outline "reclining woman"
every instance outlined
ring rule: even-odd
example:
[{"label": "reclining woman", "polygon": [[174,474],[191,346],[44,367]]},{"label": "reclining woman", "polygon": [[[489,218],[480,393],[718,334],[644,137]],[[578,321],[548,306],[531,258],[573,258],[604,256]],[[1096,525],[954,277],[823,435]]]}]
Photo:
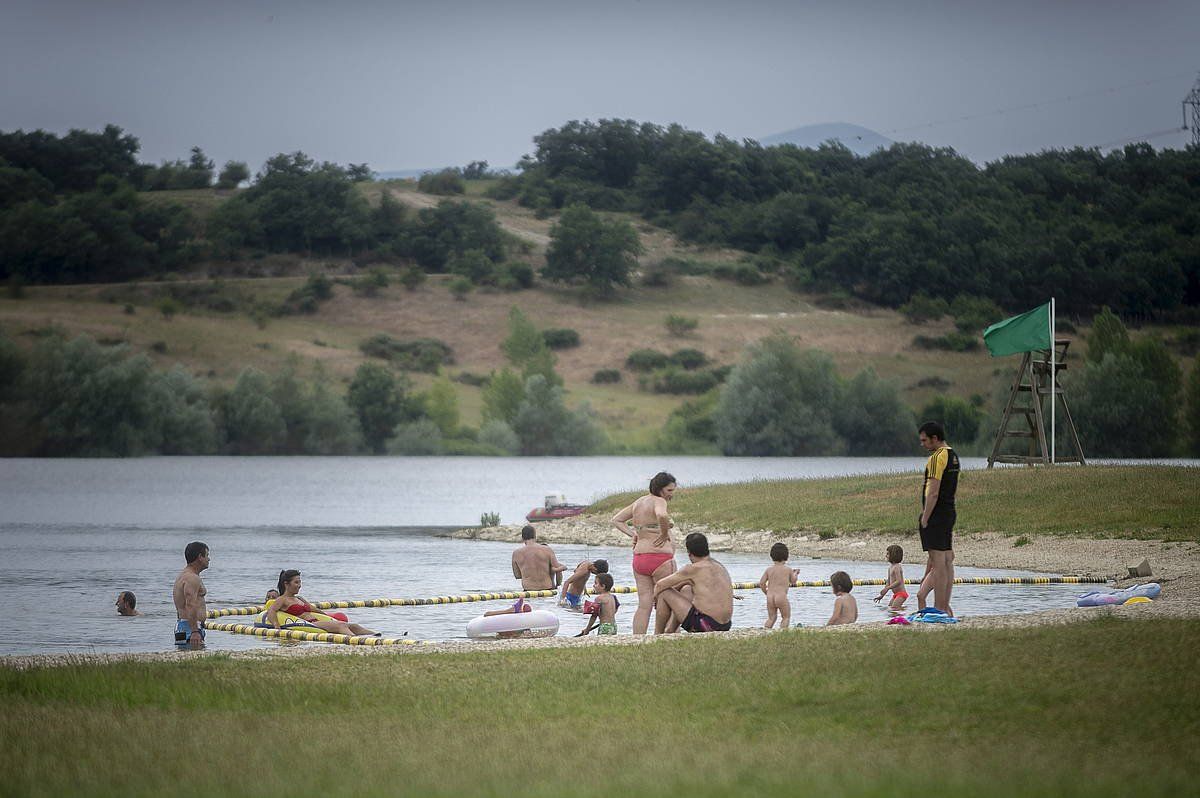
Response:
[{"label": "reclining woman", "polygon": [[[676,480],[670,473],[660,472],[651,479],[648,494],[639,498],[612,517],[611,522],[614,528],[633,539],[633,567],[639,603],[632,622],[632,630],[635,635],[646,634],[650,617],[655,604],[654,585],[675,571],[675,544],[670,535],[671,522],[667,507],[676,490]],[[670,624],[671,632],[678,626],[678,621],[673,620]],[[632,520],[633,529],[627,525]]]},{"label": "reclining woman", "polygon": [[281,622],[278,615],[281,611],[301,619],[313,626],[331,633],[356,636],[367,636],[380,634],[358,624],[339,620],[319,611],[299,595],[302,581],[299,570],[287,569],[280,572],[278,583],[279,598],[274,601],[267,610],[266,621],[277,629],[281,628]]}]

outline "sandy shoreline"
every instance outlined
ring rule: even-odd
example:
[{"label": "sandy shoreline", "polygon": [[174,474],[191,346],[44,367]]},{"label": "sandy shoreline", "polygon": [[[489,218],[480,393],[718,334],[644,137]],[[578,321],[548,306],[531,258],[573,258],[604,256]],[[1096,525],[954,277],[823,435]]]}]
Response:
[{"label": "sandy shoreline", "polygon": [[[998,534],[977,534],[955,540],[956,565],[1029,570],[1072,575],[1100,576],[1115,580],[1118,588],[1149,580],[1162,584],[1162,596],[1152,603],[1123,607],[1074,608],[966,619],[955,625],[915,625],[907,627],[867,624],[830,628],[814,627],[788,632],[802,634],[852,634],[935,633],[951,633],[959,629],[1027,627],[1076,623],[1107,615],[1131,618],[1200,618],[1200,543],[1028,536],[1030,543],[1014,547],[1017,537]],[[222,657],[237,660],[270,659],[283,656],[374,656],[452,653],[480,653],[500,650],[656,644],[665,640],[687,640],[687,634],[662,638],[621,635],[607,638],[549,638],[497,641],[461,641],[378,648],[325,645],[301,645],[249,651],[160,652],[119,654],[44,654],[0,657],[0,667],[18,669],[127,662],[180,661],[203,657]],[[924,563],[916,536],[906,539],[869,534],[844,535],[821,541],[816,535],[786,536],[766,530],[715,530],[699,525],[681,524],[674,534],[680,538],[693,530],[708,534],[713,551],[765,552],[777,539],[787,543],[793,558],[804,557],[878,562],[887,545],[898,542],[905,547],[909,563]],[[539,539],[546,543],[627,546],[629,542],[599,517],[584,516],[539,525]],[[448,533],[448,537],[519,542],[520,526],[469,528]],[[1145,559],[1149,560],[1154,575],[1138,579],[1126,578],[1127,569]],[[779,633],[752,628],[720,634],[722,638],[736,639]]]}]

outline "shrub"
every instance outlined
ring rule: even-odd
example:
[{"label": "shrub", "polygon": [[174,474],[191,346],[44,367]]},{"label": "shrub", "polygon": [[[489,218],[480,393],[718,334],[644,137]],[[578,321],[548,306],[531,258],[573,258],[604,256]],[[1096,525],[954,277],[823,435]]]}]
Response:
[{"label": "shrub", "polygon": [[940,319],[950,311],[949,305],[943,297],[932,298],[922,293],[918,293],[912,296],[908,302],[900,306],[899,311],[910,324],[922,324],[928,321],[936,321]]},{"label": "shrub", "polygon": [[697,318],[672,314],[667,316],[664,323],[667,330],[672,336],[681,337],[691,333],[698,327],[699,321]]},{"label": "shrub", "polygon": [[616,369],[603,369],[595,371],[591,379],[592,384],[607,384],[616,383],[621,381],[621,372]]},{"label": "shrub", "polygon": [[453,195],[460,195],[465,193],[465,183],[457,169],[447,169],[435,173],[429,172],[421,175],[418,181],[418,190],[424,193],[446,196]]},{"label": "shrub", "polygon": [[448,262],[448,271],[452,274],[467,278],[473,284],[480,285],[492,282],[495,278],[495,266],[492,260],[480,249],[471,249],[451,257]]},{"label": "shrub", "polygon": [[950,312],[955,318],[955,323],[958,331],[980,333],[988,326],[1005,318],[1005,312],[991,299],[966,295],[960,295],[955,298],[950,306]]},{"label": "shrub", "polygon": [[489,375],[482,375],[464,371],[452,377],[451,379],[462,384],[478,387],[486,385],[490,380]]},{"label": "shrub", "polygon": [[165,354],[168,350],[167,344],[163,341],[157,341],[151,344],[150,349],[155,352],[161,354]]},{"label": "shrub", "polygon": [[299,313],[308,314],[316,312],[320,303],[333,297],[333,284],[329,277],[322,274],[310,276],[304,285],[290,293],[279,309],[281,315],[290,315]]},{"label": "shrub", "polygon": [[669,362],[668,356],[655,350],[647,349],[639,349],[630,354],[625,361],[625,365],[629,370],[637,372],[647,372],[667,366]]},{"label": "shrub", "polygon": [[510,261],[499,267],[497,274],[497,284],[506,290],[530,289],[534,283],[534,270],[530,264],[517,261]]},{"label": "shrub", "polygon": [[402,270],[399,277],[401,284],[409,291],[415,291],[426,279],[426,273],[420,268],[414,266],[410,266]]},{"label": "shrub", "polygon": [[481,514],[480,523],[480,527],[494,527],[499,525],[500,519],[499,513],[495,512],[486,512]]},{"label": "shrub", "polygon": [[449,291],[457,301],[465,301],[466,297],[473,288],[472,282],[467,278],[463,276],[457,276],[451,280],[448,286]]},{"label": "shrub", "polygon": [[424,417],[414,422],[403,424],[396,428],[395,435],[388,446],[389,453],[397,455],[416,456],[435,456],[440,455],[444,452],[442,432],[434,422]]},{"label": "shrub", "polygon": [[164,297],[157,302],[157,307],[163,318],[169,321],[183,308],[178,301],[171,297]]},{"label": "shrub", "polygon": [[641,270],[641,284],[646,287],[666,287],[670,286],[673,280],[673,275],[671,271],[660,263],[650,265]]},{"label": "shrub", "polygon": [[669,359],[671,363],[689,371],[701,368],[707,365],[709,361],[706,355],[702,352],[696,349],[679,349],[671,355]]},{"label": "shrub", "polygon": [[672,366],[657,372],[650,376],[644,378],[644,385],[655,393],[678,394],[702,394],[716,387],[719,383],[715,376],[709,372],[694,372],[684,371]]},{"label": "shrub", "polygon": [[919,335],[914,337],[913,345],[919,348],[931,350],[942,350],[958,352],[974,351],[979,349],[980,343],[976,336],[953,332],[946,335],[934,337]]},{"label": "shrub", "polygon": [[722,263],[713,268],[712,274],[719,279],[734,281],[741,285],[748,286],[760,285],[769,281],[769,276],[765,275],[756,267],[748,263],[740,263],[734,264]]},{"label": "shrub", "polygon": [[450,346],[437,339],[421,338],[406,341],[381,333],[368,339],[360,344],[360,349],[365,355],[388,360],[402,370],[436,373],[440,365],[454,363],[453,353]]},{"label": "shrub", "polygon": [[567,328],[554,328],[544,330],[542,334],[546,344],[551,349],[563,349],[576,347],[580,345],[580,337],[577,331]]}]

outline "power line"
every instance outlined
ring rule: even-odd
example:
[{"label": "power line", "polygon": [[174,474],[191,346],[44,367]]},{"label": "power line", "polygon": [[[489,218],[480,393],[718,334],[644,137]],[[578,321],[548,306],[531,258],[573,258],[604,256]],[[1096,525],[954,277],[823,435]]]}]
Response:
[{"label": "power line", "polygon": [[881,132],[888,134],[917,130],[921,130],[943,125],[986,118],[1016,112],[1039,109],[1045,106],[1056,105],[1094,97],[1108,95],[1134,88],[1144,87],[1193,75],[1190,71],[1092,91],[987,111],[886,130]]}]

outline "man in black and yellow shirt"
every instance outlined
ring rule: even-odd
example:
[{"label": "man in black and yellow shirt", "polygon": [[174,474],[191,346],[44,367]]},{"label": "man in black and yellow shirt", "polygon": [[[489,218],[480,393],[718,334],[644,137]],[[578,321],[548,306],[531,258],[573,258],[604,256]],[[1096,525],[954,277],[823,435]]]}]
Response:
[{"label": "man in black and yellow shirt", "polygon": [[919,524],[919,530],[922,547],[928,554],[926,573],[917,593],[918,609],[924,609],[929,591],[934,593],[934,606],[951,615],[950,598],[954,578],[952,536],[956,519],[955,496],[960,468],[958,455],[945,443],[945,430],[939,422],[923,423],[919,429],[920,444],[930,453],[925,469],[921,496],[922,508]]}]

